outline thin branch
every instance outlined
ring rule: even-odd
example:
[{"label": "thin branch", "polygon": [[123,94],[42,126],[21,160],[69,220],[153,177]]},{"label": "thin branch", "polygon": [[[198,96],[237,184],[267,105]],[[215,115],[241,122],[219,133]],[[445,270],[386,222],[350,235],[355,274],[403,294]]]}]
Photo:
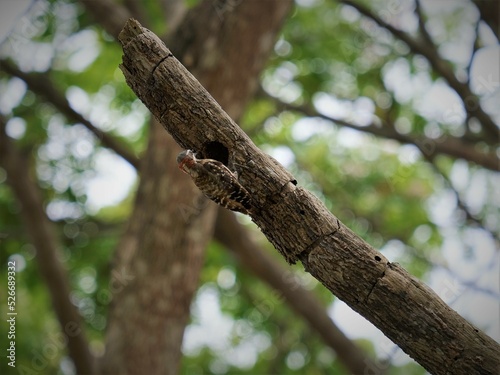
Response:
[{"label": "thin branch", "polygon": [[459,193],[454,189],[452,184],[448,177],[438,168],[434,162],[435,158],[438,154],[445,154],[454,157],[463,158],[489,169],[496,171],[500,170],[500,163],[495,153],[483,153],[479,152],[469,144],[464,142],[459,138],[449,136],[434,140],[426,138],[416,138],[398,133],[393,126],[380,127],[373,124],[361,127],[344,120],[336,118],[319,113],[316,109],[311,106],[303,105],[295,105],[282,102],[278,99],[265,94],[270,99],[277,103],[279,109],[298,112],[310,117],[318,117],[335,123],[338,125],[361,131],[381,137],[396,140],[404,144],[411,144],[416,146],[424,157],[432,166],[438,174],[442,175],[449,186],[456,196],[458,207],[465,213],[467,220],[475,224],[489,233],[494,238],[498,241],[498,234],[487,228],[481,220],[471,214],[467,206],[462,200]]},{"label": "thin branch", "polygon": [[466,84],[470,86],[472,64],[475,58],[477,52],[480,48],[481,46],[479,30],[480,25],[480,21],[479,19],[476,23],[474,30],[475,35],[472,47],[472,51],[468,62],[466,66],[467,78]]},{"label": "thin branch", "polygon": [[84,5],[86,9],[96,20],[98,24],[103,27],[105,31],[116,39],[121,29],[127,20],[133,16],[127,8],[116,1],[108,0],[79,0]]},{"label": "thin branch", "polygon": [[[412,254],[411,256],[428,265],[434,270],[441,269],[445,271],[460,283],[463,287],[475,292],[480,293],[500,301],[500,293],[490,288],[484,287],[479,285],[479,282],[482,277],[489,272],[492,272],[492,268],[496,266],[498,256],[497,252],[492,254],[491,261],[485,262],[485,266],[481,268],[479,272],[477,272],[477,276],[469,280],[461,276],[451,269],[449,265],[445,261],[439,262],[433,261],[424,256],[422,251],[420,249],[416,249],[406,244],[405,249]],[[456,298],[446,302],[450,305],[452,305]],[[457,290],[453,291],[457,293]]]},{"label": "thin branch", "polygon": [[338,125],[374,135],[380,137],[395,140],[401,143],[415,145],[424,154],[430,157],[434,157],[439,154],[443,154],[448,155],[454,158],[461,158],[491,170],[500,171],[500,163],[494,151],[488,153],[477,151],[473,145],[465,142],[460,138],[449,136],[442,137],[438,139],[431,139],[424,137],[417,137],[398,133],[393,126],[384,126],[380,127],[373,123],[367,126],[358,126],[348,121],[330,116],[325,115],[319,112],[311,105],[298,105],[286,103],[267,94],[263,94],[269,99],[275,102],[279,109],[297,112],[309,117],[318,117],[333,122]]},{"label": "thin branch", "polygon": [[109,134],[99,129],[83,116],[71,108],[70,104],[63,94],[60,93],[54,86],[52,82],[46,75],[33,73],[29,74],[25,73],[20,70],[13,64],[5,60],[1,60],[0,66],[4,71],[13,76],[20,78],[27,84],[28,88],[38,95],[43,97],[49,102],[70,120],[83,125],[95,135],[100,141],[102,145],[112,150],[122,157],[138,170],[139,159],[118,140]]},{"label": "thin branch", "polygon": [[480,13],[480,19],[484,21],[491,29],[495,36],[500,41],[500,1],[482,0],[472,0],[477,7]]},{"label": "thin branch", "polygon": [[435,162],[434,157],[424,154],[423,154],[425,159],[427,159],[429,163],[433,168],[435,172],[442,176],[449,188],[454,194],[456,198],[458,208],[462,210],[465,214],[467,220],[475,224],[482,229],[491,235],[498,243],[500,239],[498,234],[491,229],[486,228],[482,220],[473,215],[470,211],[465,203],[462,199],[459,193],[454,187],[450,179],[445,172],[439,168]]},{"label": "thin branch", "polygon": [[309,324],[337,354],[341,362],[346,366],[350,373],[357,374],[362,374],[366,368],[375,369],[376,365],[360,348],[344,335],[327,314],[324,307],[312,292],[308,291],[299,283],[289,277],[290,273],[264,251],[253,239],[245,228],[236,220],[235,215],[227,210],[220,208],[218,212],[214,233],[215,239],[235,254],[242,266],[248,269],[260,279],[279,292],[296,313],[302,316]]},{"label": "thin branch", "polygon": [[36,257],[39,270],[47,285],[54,310],[63,332],[68,341],[68,352],[74,363],[78,374],[93,374],[94,359],[90,352],[81,317],[70,299],[70,289],[68,273],[61,261],[61,257],[58,250],[59,245],[54,234],[54,229],[44,212],[42,198],[37,187],[29,174],[30,166],[26,159],[5,133],[6,122],[4,117],[0,115],[0,165],[7,171],[7,180],[22,208],[21,214],[27,233],[36,249]]},{"label": "thin branch", "polygon": [[426,27],[425,22],[425,17],[423,13],[420,0],[415,0],[415,12],[418,18],[419,30],[423,38],[426,43],[434,47],[434,43]]},{"label": "thin branch", "polygon": [[368,8],[352,0],[338,0],[343,4],[348,5],[354,8],[363,15],[372,20],[382,27],[389,31],[393,36],[407,44],[411,51],[416,54],[419,54],[426,58],[432,67],[440,76],[444,78],[451,88],[453,88],[462,100],[465,111],[472,117],[476,117],[482,125],[486,135],[484,141],[489,143],[498,141],[499,129],[490,116],[482,108],[479,98],[473,93],[468,85],[459,81],[455,75],[450,64],[441,58],[435,45],[428,42],[424,43],[419,42],[408,34],[398,29],[386,22],[376,15]]}]

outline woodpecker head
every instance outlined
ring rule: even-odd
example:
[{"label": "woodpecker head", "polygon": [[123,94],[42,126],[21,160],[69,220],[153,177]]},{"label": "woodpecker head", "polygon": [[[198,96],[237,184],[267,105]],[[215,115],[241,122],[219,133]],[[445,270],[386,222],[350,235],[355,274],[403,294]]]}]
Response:
[{"label": "woodpecker head", "polygon": [[188,173],[188,170],[194,166],[196,162],[196,160],[195,153],[191,150],[185,150],[180,153],[177,157],[177,161],[179,169],[181,169],[183,172]]}]

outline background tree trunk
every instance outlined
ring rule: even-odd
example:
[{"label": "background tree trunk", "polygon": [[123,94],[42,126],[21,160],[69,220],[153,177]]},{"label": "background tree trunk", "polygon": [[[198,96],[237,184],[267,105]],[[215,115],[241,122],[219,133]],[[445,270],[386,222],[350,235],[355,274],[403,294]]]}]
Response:
[{"label": "background tree trunk", "polygon": [[[102,361],[102,372],[127,374],[146,373],[177,374],[180,362],[180,350],[184,329],[189,317],[189,304],[196,288],[204,250],[211,235],[214,223],[215,206],[204,199],[190,181],[176,168],[175,157],[180,150],[163,130],[153,124],[147,151],[141,169],[141,179],[134,210],[127,230],[118,246],[113,274],[126,275],[130,280],[113,296],[106,342],[106,353]],[[235,119],[240,116],[247,102],[256,89],[258,76],[272,50],[278,32],[291,6],[291,1],[267,2],[216,3],[205,1],[188,13],[178,31],[172,38],[175,48],[205,85]]]},{"label": "background tree trunk", "polygon": [[203,262],[204,249],[212,233],[212,223],[215,211],[213,206],[206,207],[206,202],[202,201],[189,180],[182,176],[175,163],[165,162],[175,159],[179,149],[157,123],[153,122],[148,149],[141,168],[141,180],[133,213],[127,230],[121,240],[113,267],[111,289],[114,294],[110,310],[106,341],[106,353],[102,361],[102,372],[112,374],[128,374],[151,373],[177,374],[181,356],[180,347],[185,326],[189,319],[189,311],[191,299],[198,285],[199,272]]}]

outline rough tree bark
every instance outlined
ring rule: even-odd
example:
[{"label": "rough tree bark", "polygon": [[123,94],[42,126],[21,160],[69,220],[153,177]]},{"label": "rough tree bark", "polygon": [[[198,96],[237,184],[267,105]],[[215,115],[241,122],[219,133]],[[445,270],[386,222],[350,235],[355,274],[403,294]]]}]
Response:
[{"label": "rough tree bark", "polygon": [[[340,361],[346,368],[350,374],[363,374],[368,369],[377,369],[377,364],[340,330],[330,318],[326,310],[314,293],[306,289],[290,277],[291,271],[286,269],[258,246],[252,236],[237,220],[234,214],[228,210],[219,207],[215,228],[214,236],[216,240],[231,250],[242,265],[277,291],[286,300],[287,304],[313,328],[322,338],[327,345],[334,349]],[[381,375],[385,372],[381,368],[376,375]]]},{"label": "rough tree bark", "polygon": [[179,173],[175,164],[164,161],[174,158],[179,151],[158,124],[152,124],[147,154],[142,161],[141,180],[130,222],[120,242],[113,267],[111,287],[113,294],[106,336],[106,352],[101,362],[101,372],[108,374],[131,374],[150,373],[177,374],[181,356],[180,346],[185,326],[189,319],[189,310],[191,299],[198,285],[198,276],[202,265],[204,249],[212,233],[212,226],[207,224],[214,218],[214,209],[206,209],[191,198],[199,196],[181,175],[174,183],[174,176]]},{"label": "rough tree bark", "polygon": [[497,374],[500,364],[500,346],[492,339],[474,327],[449,307],[428,287],[410,275],[396,263],[392,263],[341,223],[314,195],[299,186],[291,174],[274,160],[260,151],[154,34],[140,25],[137,21],[129,20],[119,37],[124,51],[122,70],[129,85],[155,116],[181,146],[199,152],[202,156],[216,158],[238,172],[240,181],[252,195],[255,208],[251,216],[276,249],[291,263],[301,261],[306,269],[336,295],[380,329],[407,353],[433,374]]}]

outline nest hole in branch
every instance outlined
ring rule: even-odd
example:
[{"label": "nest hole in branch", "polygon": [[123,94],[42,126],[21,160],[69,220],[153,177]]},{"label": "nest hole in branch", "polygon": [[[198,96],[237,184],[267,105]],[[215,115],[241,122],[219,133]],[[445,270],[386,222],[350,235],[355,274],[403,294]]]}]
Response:
[{"label": "nest hole in branch", "polygon": [[228,148],[221,143],[217,141],[211,141],[204,144],[202,152],[203,152],[203,157],[206,158],[217,160],[221,162],[227,166],[229,161],[229,152]]}]

